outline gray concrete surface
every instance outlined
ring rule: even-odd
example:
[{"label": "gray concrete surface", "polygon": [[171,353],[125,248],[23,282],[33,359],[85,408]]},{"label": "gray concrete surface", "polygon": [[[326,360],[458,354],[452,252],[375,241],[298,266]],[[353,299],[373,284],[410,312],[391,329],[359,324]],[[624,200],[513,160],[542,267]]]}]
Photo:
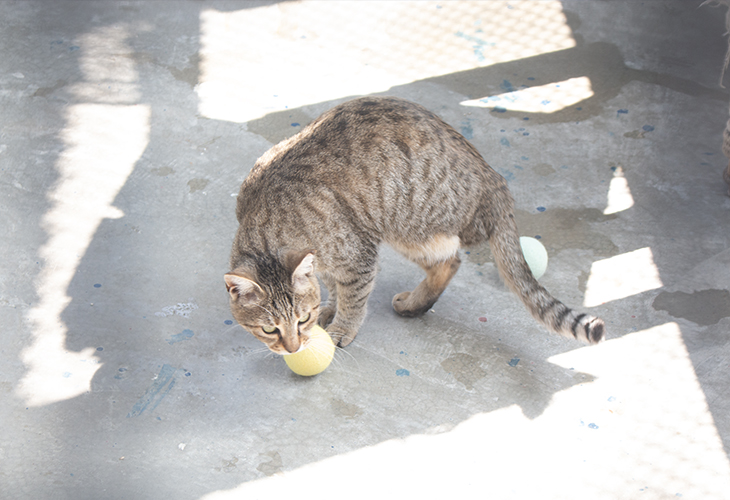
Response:
[{"label": "gray concrete surface", "polygon": [[[0,349],[0,498],[45,499],[413,498],[730,499],[730,298],[730,202],[720,175],[727,162],[719,150],[730,94],[717,84],[725,51],[724,10],[690,1],[563,1],[535,2],[309,3],[0,1],[0,323],[3,333]],[[418,282],[419,272],[387,248],[381,256],[382,271],[361,334],[322,375],[304,380],[232,322],[222,279],[235,227],[234,206],[238,186],[259,155],[335,104],[359,94],[394,94],[424,104],[460,130],[511,183],[522,235],[540,235],[551,256],[543,284],[562,300],[606,319],[609,340],[590,348],[543,332],[501,284],[487,248],[472,249],[449,289],[425,317],[406,321],[391,312],[390,297]]]}]

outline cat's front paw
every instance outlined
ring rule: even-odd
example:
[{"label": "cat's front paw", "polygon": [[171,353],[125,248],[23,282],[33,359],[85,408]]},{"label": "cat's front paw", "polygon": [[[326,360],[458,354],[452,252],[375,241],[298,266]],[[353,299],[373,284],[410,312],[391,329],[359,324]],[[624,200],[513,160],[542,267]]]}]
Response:
[{"label": "cat's front paw", "polygon": [[353,331],[343,328],[337,326],[333,324],[327,331],[330,335],[334,343],[338,347],[345,347],[351,343],[354,339],[357,334],[357,331]]},{"label": "cat's front paw", "polygon": [[317,323],[324,329],[328,329],[327,328],[332,322],[334,318],[337,309],[333,306],[325,306],[320,309],[319,317],[318,315]]}]

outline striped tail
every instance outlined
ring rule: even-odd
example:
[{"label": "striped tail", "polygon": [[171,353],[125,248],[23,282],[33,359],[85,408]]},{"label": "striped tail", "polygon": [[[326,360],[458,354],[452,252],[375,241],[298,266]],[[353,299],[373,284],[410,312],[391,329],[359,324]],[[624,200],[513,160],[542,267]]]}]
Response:
[{"label": "striped tail", "polygon": [[601,319],[582,313],[577,313],[555,298],[535,279],[522,253],[517,229],[512,216],[496,221],[489,241],[498,268],[503,279],[511,290],[518,295],[533,316],[550,331],[585,342],[593,344],[601,342],[605,335],[605,324]]}]

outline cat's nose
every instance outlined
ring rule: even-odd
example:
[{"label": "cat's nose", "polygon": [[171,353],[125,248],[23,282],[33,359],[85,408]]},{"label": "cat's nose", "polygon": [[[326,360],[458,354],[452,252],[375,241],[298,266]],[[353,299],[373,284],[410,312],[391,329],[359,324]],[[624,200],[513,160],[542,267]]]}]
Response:
[{"label": "cat's nose", "polygon": [[282,344],[284,348],[287,352],[291,354],[295,353],[299,350],[301,346],[301,342],[298,334],[295,332],[294,334],[282,336]]}]

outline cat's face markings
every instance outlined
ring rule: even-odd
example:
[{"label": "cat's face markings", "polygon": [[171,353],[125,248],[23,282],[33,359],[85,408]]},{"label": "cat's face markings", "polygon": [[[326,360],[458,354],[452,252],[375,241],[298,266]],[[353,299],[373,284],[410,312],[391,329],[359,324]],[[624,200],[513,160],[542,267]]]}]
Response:
[{"label": "cat's face markings", "polygon": [[253,269],[239,268],[225,275],[224,279],[230,296],[231,310],[235,319],[273,352],[280,354],[294,353],[306,347],[309,342],[311,328],[317,321],[320,302],[319,285],[314,274],[314,254],[310,251],[286,253],[277,263],[283,274],[289,277],[282,281],[282,276],[276,273],[257,272]]},{"label": "cat's face markings", "polygon": [[299,314],[295,321],[282,321],[269,316],[269,322],[262,325],[246,325],[246,329],[250,331],[272,351],[278,354],[289,354],[303,349],[307,347],[311,338],[311,328],[316,323],[318,304],[307,312],[303,312]]}]

